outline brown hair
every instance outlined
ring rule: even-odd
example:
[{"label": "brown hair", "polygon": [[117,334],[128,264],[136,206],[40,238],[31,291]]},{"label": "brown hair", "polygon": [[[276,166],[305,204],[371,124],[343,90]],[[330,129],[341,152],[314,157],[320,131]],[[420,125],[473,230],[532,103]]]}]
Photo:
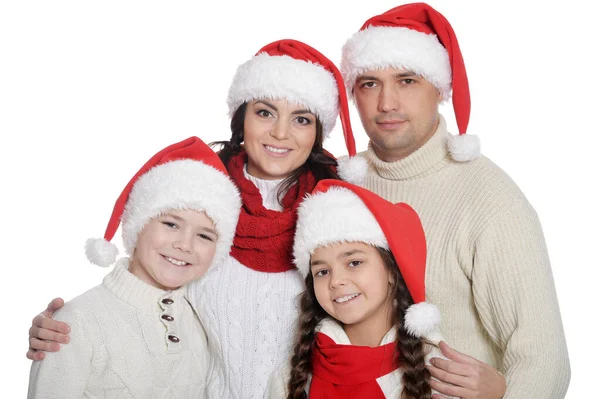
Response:
[{"label": "brown hair", "polygon": [[[296,183],[301,175],[309,170],[313,172],[317,182],[323,179],[340,179],[336,171],[337,162],[335,158],[323,150],[322,146],[323,142],[323,127],[319,118],[316,118],[316,138],[307,161],[301,166],[293,171],[291,175],[284,179],[278,190],[278,197],[280,201],[288,190]],[[232,116],[230,126],[232,134],[229,141],[219,141],[210,143],[211,146],[220,145],[221,149],[218,154],[222,162],[228,167],[229,160],[234,156],[240,153],[242,149],[241,145],[244,140],[243,127],[248,103],[244,102],[236,110]]]},{"label": "brown hair", "polygon": [[[387,268],[392,273],[393,281],[390,292],[394,294],[393,303],[394,323],[397,331],[396,348],[396,363],[403,372],[402,382],[403,388],[399,399],[431,399],[432,392],[428,380],[431,374],[425,367],[425,341],[409,334],[404,326],[404,317],[407,309],[414,303],[393,256],[390,251],[377,247],[378,252]],[[328,315],[319,304],[316,298],[312,273],[309,272],[305,280],[306,288],[301,297],[300,312],[296,342],[291,360],[291,368],[287,399],[306,399],[305,389],[311,370],[312,350],[315,339],[315,330],[320,321]]]}]

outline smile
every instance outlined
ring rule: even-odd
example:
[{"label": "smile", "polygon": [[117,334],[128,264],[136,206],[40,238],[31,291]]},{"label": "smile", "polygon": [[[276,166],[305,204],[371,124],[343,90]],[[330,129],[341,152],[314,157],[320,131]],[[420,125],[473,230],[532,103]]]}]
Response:
[{"label": "smile", "polygon": [[282,148],[278,148],[268,145],[264,145],[264,147],[268,152],[273,154],[274,155],[280,155],[278,156],[284,155],[290,152],[292,150],[290,149]]},{"label": "smile", "polygon": [[349,301],[359,296],[360,294],[358,293],[354,293],[356,294],[352,294],[334,299],[334,302],[339,303],[344,303]]},{"label": "smile", "polygon": [[179,266],[183,266],[188,265],[188,263],[184,261],[178,260],[167,256],[163,256],[167,261],[174,265]]}]

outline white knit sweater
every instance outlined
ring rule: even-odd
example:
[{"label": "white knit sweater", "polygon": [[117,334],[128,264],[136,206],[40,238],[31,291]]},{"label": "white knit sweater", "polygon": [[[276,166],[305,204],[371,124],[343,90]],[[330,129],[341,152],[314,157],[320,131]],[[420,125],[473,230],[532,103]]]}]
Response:
[{"label": "white knit sweater", "polygon": [[102,284],[68,302],[56,313],[55,318],[71,325],[70,343],[62,346],[60,352],[48,352],[43,361],[33,362],[31,369],[28,398],[59,398],[201,398],[205,398],[205,385],[210,364],[207,349],[207,339],[201,324],[184,296],[185,288],[174,291],[163,291],[147,284],[128,272],[129,258],[122,258],[115,266],[114,270],[105,277]]},{"label": "white knit sweater", "polygon": [[421,217],[427,241],[426,299],[440,308],[443,322],[443,331],[448,343],[458,350],[494,366],[506,376],[508,386],[504,399],[542,398],[564,398],[570,378],[570,369],[565,339],[549,260],[540,223],[536,213],[514,182],[499,168],[484,156],[467,163],[454,162],[449,156],[446,144],[448,134],[444,120],[441,116],[440,124],[435,134],[423,147],[400,161],[387,163],[378,159],[372,148],[361,154],[370,164],[369,175],[364,186],[392,202],[405,202],[411,205]]},{"label": "white knit sweater", "polygon": [[[268,379],[273,370],[288,357],[293,343],[298,313],[297,299],[304,287],[304,282],[298,272],[294,270],[281,273],[258,272],[243,265],[230,256],[223,264],[210,269],[200,281],[189,285],[190,298],[202,321],[208,335],[209,349],[215,363],[214,371],[208,383],[207,391],[211,399],[233,398],[237,399],[262,398],[266,389]],[[246,173],[246,177],[257,186],[263,199],[263,205],[268,209],[280,211],[282,209],[278,203],[276,193],[280,181],[256,179]]]}]

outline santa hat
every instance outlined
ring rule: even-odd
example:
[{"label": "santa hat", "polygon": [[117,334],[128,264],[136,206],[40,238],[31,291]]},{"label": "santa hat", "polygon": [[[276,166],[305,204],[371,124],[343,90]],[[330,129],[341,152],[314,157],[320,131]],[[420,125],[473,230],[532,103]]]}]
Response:
[{"label": "santa hat", "polygon": [[230,116],[245,102],[262,99],[284,99],[291,103],[304,106],[317,117],[322,124],[325,138],[329,135],[339,114],[349,158],[340,162],[338,169],[340,176],[346,180],[360,183],[367,174],[367,163],[362,157],[356,157],[355,143],[351,127],[347,97],[340,71],[328,58],[307,44],[294,40],[277,40],[265,46],[251,59],[238,67],[229,91],[227,100]]},{"label": "santa hat", "polygon": [[448,149],[456,161],[469,161],[477,158],[480,153],[479,137],[466,134],[470,116],[470,95],[466,69],[456,36],[450,24],[443,15],[425,3],[413,3],[399,6],[367,20],[359,31],[352,36],[343,47],[341,69],[348,92],[351,93],[357,77],[368,70],[383,69],[389,67],[409,70],[425,78],[437,88],[445,99],[452,98],[459,135],[449,138]]},{"label": "santa hat", "polygon": [[232,244],[241,207],[240,195],[235,185],[230,179],[224,166],[215,152],[197,137],[192,137],[167,147],[156,154],[133,176],[117,200],[103,238],[89,239],[86,243],[86,255],[92,263],[105,267],[115,262],[119,249],[110,242],[122,222],[122,236],[126,252],[131,256],[136,246],[138,235],[149,221],[170,210],[179,209],[189,209],[204,212],[214,223],[218,236],[215,255],[212,264],[218,264],[229,252]]},{"label": "santa hat", "polygon": [[439,331],[440,317],[439,310],[434,305],[425,303],[426,240],[420,219],[415,211],[405,203],[394,204],[367,190],[343,181],[326,179],[319,182],[311,194],[301,204],[298,209],[298,218],[294,246],[294,262],[304,277],[310,272],[310,258],[316,248],[344,242],[360,242],[390,250],[394,257],[414,303],[407,311],[405,318],[405,326],[412,335],[425,338],[435,343],[439,342],[441,335]]}]

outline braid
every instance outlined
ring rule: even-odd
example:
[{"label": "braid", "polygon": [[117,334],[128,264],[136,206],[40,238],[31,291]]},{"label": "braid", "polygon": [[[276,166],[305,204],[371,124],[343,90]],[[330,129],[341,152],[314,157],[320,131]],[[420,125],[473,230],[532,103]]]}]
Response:
[{"label": "braid", "polygon": [[288,394],[287,399],[306,399],[306,394],[305,390],[312,367],[312,351],[315,338],[315,330],[317,326],[326,314],[317,301],[314,291],[314,285],[312,275],[310,272],[306,278],[306,288],[302,294],[300,300],[300,311],[298,329],[296,343],[291,360],[291,368],[290,377],[287,390]]},{"label": "braid", "polygon": [[429,372],[425,367],[425,342],[420,338],[415,337],[409,334],[404,326],[404,317],[407,309],[414,303],[393,256],[390,251],[379,248],[379,252],[384,262],[391,270],[394,277],[392,292],[395,293],[394,308],[395,320],[397,331],[396,354],[396,361],[403,372],[402,382],[403,388],[400,399],[431,399],[432,392],[428,381],[430,376]]}]

